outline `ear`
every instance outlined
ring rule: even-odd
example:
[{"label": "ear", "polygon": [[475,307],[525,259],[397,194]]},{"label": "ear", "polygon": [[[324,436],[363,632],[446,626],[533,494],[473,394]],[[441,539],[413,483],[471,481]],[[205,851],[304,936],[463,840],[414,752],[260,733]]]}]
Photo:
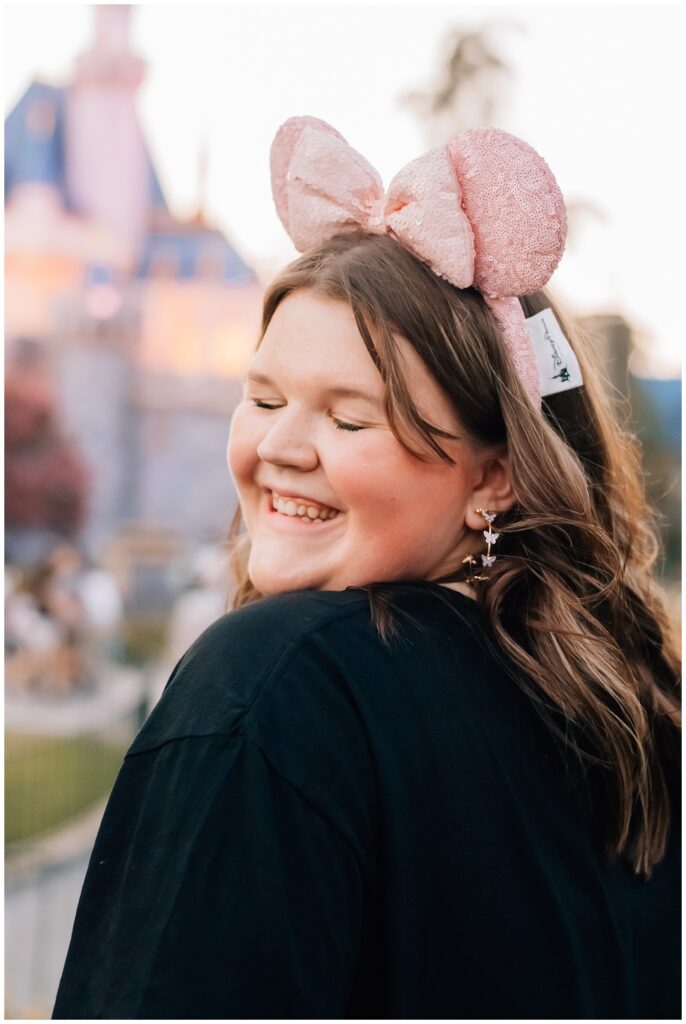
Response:
[{"label": "ear", "polygon": [[482,515],[475,510],[481,509],[497,515],[507,511],[516,501],[511,479],[509,455],[506,446],[495,450],[490,449],[482,455],[476,470],[476,482],[471,492],[465,516],[465,524],[470,530],[481,531],[487,526]]}]

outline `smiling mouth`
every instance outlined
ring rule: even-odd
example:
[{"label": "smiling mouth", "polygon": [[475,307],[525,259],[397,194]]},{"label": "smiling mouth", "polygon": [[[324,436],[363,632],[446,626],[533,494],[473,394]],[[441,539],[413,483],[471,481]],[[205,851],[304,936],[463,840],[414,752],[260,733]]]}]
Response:
[{"label": "smiling mouth", "polygon": [[[288,498],[273,494],[270,489],[266,491],[265,498],[265,512],[268,520],[274,529],[280,530],[286,530],[287,534],[308,534],[312,536],[322,531],[327,532],[336,525],[336,521],[345,514],[338,509],[332,509],[310,505],[303,499]],[[316,512],[316,516],[306,514],[309,507]],[[304,508],[304,512],[298,510]]]},{"label": "smiling mouth", "polygon": [[286,518],[300,521],[311,526],[316,526],[334,519],[340,514],[340,510],[312,503],[306,499],[295,496],[279,495],[273,492],[269,492],[269,503],[270,511]]}]

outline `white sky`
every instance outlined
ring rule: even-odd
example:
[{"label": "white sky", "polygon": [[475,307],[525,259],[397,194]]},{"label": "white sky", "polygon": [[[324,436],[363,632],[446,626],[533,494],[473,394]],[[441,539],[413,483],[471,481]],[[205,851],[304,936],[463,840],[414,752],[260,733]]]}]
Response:
[{"label": "white sky", "polygon": [[[378,168],[386,184],[402,165],[427,148],[417,116],[398,102],[401,94],[432,82],[448,30],[503,21],[514,27],[496,37],[502,54],[516,69],[498,126],[521,136],[545,156],[568,200],[585,199],[604,211],[603,221],[589,219],[576,242],[569,246],[552,283],[575,310],[622,312],[650,338],[655,355],[652,373],[678,374],[681,340],[681,8],[679,4],[462,4],[267,5],[255,2],[248,5],[136,5],[132,15],[133,50],[146,60],[149,71],[138,95],[141,120],[168,199],[179,215],[192,213],[197,203],[198,151],[207,139],[209,163],[206,209],[264,280],[295,254],[272,206],[268,169],[269,144],[278,125],[291,114],[313,114],[329,121]],[[5,108],[10,109],[34,76],[59,84],[68,80],[74,56],[85,48],[92,32],[92,11],[84,5],[23,5],[5,5]]]}]

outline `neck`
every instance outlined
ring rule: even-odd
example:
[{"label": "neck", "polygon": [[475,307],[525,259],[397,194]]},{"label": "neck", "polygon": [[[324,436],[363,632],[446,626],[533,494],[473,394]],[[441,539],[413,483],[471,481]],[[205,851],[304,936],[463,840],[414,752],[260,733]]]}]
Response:
[{"label": "neck", "polygon": [[476,600],[476,595],[471,587],[467,584],[462,582],[457,581],[453,582],[441,583],[440,585],[459,592],[469,597],[474,600]]}]

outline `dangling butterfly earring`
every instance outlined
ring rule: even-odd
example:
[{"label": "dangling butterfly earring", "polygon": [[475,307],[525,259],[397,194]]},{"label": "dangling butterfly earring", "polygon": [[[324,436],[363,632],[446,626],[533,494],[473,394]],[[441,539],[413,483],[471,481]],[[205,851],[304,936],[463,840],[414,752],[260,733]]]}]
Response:
[{"label": "dangling butterfly earring", "polygon": [[[481,554],[482,568],[490,568],[496,560],[496,556],[491,554],[491,546],[499,539],[499,534],[493,532],[492,525],[496,517],[496,513],[489,513],[487,509],[475,509],[474,511],[485,519],[487,523],[487,529],[483,531],[483,535],[488,545],[486,553]],[[486,581],[489,577],[481,575],[477,575],[473,567],[477,564],[476,560],[473,555],[469,554],[463,560],[463,564],[467,566],[466,571],[471,574],[466,577],[465,581],[470,584],[479,581]]]}]

